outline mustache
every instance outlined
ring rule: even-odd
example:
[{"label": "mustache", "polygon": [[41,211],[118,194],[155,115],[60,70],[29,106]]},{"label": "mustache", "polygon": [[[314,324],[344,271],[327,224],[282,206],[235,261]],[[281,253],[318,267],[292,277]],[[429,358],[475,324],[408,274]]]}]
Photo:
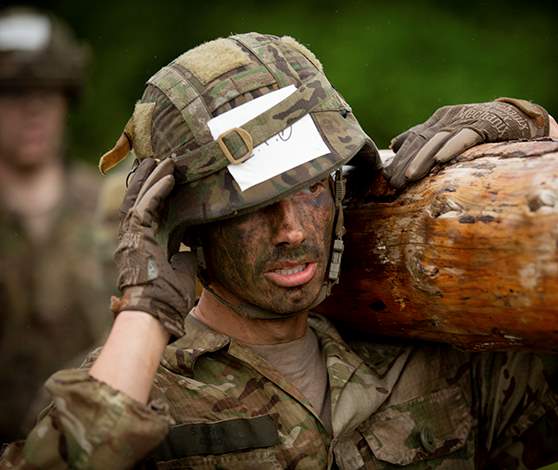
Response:
[{"label": "mustache", "polygon": [[268,267],[280,262],[289,261],[312,260],[316,261],[322,258],[323,254],[321,249],[316,245],[312,243],[304,243],[296,247],[280,246],[273,247],[272,251],[261,257],[255,263],[256,272],[261,272],[267,270]]}]

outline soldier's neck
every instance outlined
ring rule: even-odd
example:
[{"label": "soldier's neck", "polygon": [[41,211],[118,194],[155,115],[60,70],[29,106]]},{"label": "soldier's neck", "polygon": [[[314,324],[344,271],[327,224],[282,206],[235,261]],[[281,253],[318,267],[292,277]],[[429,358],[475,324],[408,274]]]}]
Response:
[{"label": "soldier's neck", "polygon": [[214,330],[248,344],[275,344],[288,342],[303,337],[306,332],[308,316],[308,312],[302,312],[296,316],[280,319],[265,320],[245,317],[238,314],[218,300],[212,293],[204,289],[197,306],[193,313],[196,318]]}]

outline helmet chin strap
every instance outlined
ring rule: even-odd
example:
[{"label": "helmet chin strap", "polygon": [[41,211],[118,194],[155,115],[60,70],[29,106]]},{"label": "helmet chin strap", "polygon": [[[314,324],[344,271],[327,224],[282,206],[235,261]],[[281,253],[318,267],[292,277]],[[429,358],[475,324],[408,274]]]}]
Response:
[{"label": "helmet chin strap", "polygon": [[332,242],[332,246],[327,273],[327,277],[324,280],[317,295],[310,305],[302,310],[286,313],[279,313],[270,311],[253,304],[245,302],[233,303],[225,299],[211,287],[208,279],[204,274],[206,271],[206,265],[202,247],[198,246],[196,253],[198,262],[198,270],[200,274],[200,279],[205,289],[209,291],[218,301],[232,310],[239,315],[250,318],[271,320],[274,319],[283,319],[293,317],[302,312],[310,310],[324,301],[326,297],[330,295],[333,286],[339,283],[340,269],[342,256],[344,249],[343,236],[345,232],[342,202],[345,195],[345,181],[342,174],[342,170],[340,168],[335,171],[334,183],[330,182],[334,196],[335,210]]}]

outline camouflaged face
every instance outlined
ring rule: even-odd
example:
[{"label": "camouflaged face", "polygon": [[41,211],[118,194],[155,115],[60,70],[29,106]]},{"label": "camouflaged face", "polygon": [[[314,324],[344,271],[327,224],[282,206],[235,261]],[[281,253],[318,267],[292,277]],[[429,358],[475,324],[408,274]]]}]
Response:
[{"label": "camouflaged face", "polygon": [[[169,234],[178,226],[194,225],[226,218],[267,205],[327,175],[360,152],[374,164],[378,161],[375,145],[361,128],[345,101],[329,84],[316,57],[306,48],[289,37],[282,38],[256,33],[247,33],[206,43],[182,55],[150,78],[140,106],[136,106],[132,138],[134,151],[139,158],[174,158],[177,166],[176,176],[178,184],[170,199],[170,209],[165,229]],[[310,114],[331,152],[242,192],[226,168],[227,162],[216,147],[206,122],[214,117],[260,96],[289,85],[295,85],[299,93],[271,116],[265,116],[258,122],[247,123],[242,127],[249,130],[255,142],[262,142],[289,126],[306,114]],[[240,153],[245,150],[241,141],[232,139],[226,145]]]}]

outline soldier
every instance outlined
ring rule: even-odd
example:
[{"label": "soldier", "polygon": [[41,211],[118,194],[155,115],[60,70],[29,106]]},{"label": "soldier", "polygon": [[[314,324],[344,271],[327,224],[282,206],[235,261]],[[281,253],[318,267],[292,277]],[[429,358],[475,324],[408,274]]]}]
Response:
[{"label": "soldier", "polygon": [[5,442],[23,435],[29,429],[22,429],[22,423],[37,392],[46,378],[77,355],[90,350],[110,321],[106,299],[99,293],[100,279],[91,242],[93,230],[91,221],[94,213],[99,182],[94,170],[65,159],[63,143],[67,112],[70,101],[76,99],[82,85],[87,49],[78,45],[64,25],[49,16],[27,9],[4,10],[0,16],[0,266],[0,302],[2,309],[0,326],[0,441]]},{"label": "soldier", "polygon": [[[117,144],[100,162],[104,171],[133,149],[140,162],[126,193],[116,259],[122,296],[113,299],[112,308],[117,316],[103,351],[93,356],[85,368],[58,372],[46,383],[54,402],[26,440],[7,447],[2,462],[15,468],[69,467],[115,469],[154,465],[158,468],[295,469],[340,468],[530,468],[558,458],[557,394],[548,386],[539,357],[524,353],[470,354],[441,345],[372,342],[341,335],[325,318],[309,313],[330,291],[339,274],[343,229],[342,202],[346,185],[340,167],[351,160],[359,176],[379,168],[377,148],[360,127],[346,102],[326,79],[321,64],[309,50],[291,38],[249,33],[209,42],[184,54],[153,76]],[[429,121],[397,140],[400,151],[387,172],[397,186],[425,173],[433,163],[480,141],[549,136],[549,117],[542,107],[520,100],[504,99],[489,103],[443,108]],[[198,304],[186,315],[192,305],[195,270],[205,286]]]}]

